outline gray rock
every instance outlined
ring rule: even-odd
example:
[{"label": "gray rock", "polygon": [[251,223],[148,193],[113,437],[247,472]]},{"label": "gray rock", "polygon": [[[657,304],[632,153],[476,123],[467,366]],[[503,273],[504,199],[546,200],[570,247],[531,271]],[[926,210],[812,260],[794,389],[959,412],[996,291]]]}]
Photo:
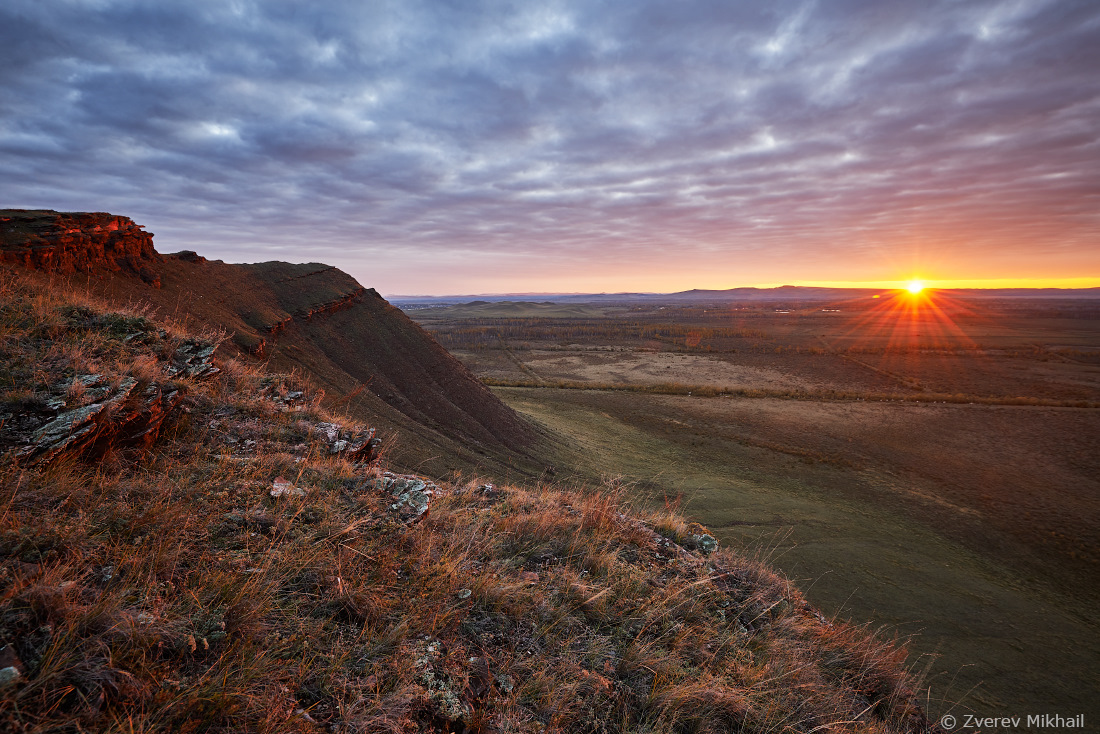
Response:
[{"label": "gray rock", "polygon": [[512,693],[515,687],[515,682],[512,676],[507,674],[497,674],[495,677],[496,682],[501,691],[507,695]]},{"label": "gray rock", "polygon": [[472,709],[461,697],[454,682],[447,674],[439,670],[437,665],[442,656],[440,642],[432,640],[422,644],[414,663],[419,681],[428,692],[428,699],[441,717],[452,722],[467,721],[472,714]]},{"label": "gray rock", "polygon": [[381,488],[390,493],[395,500],[390,509],[396,511],[404,519],[410,521],[416,521],[428,512],[433,494],[438,491],[438,487],[418,477],[410,475],[395,475],[386,471],[380,481]]},{"label": "gray rock", "polygon": [[21,672],[22,667],[22,663],[13,646],[9,644],[0,649],[0,668],[14,668],[17,672]]},{"label": "gray rock", "polygon": [[718,546],[718,541],[712,536],[708,534],[701,534],[699,535],[691,535],[689,539],[690,547],[698,550],[708,555],[716,550]]},{"label": "gray rock", "polygon": [[281,477],[274,480],[270,494],[273,498],[277,498],[285,496],[301,497],[306,495],[306,491],[295,486]]},{"label": "gray rock", "polygon": [[343,428],[336,423],[322,422],[311,426],[309,430],[311,434],[321,437],[329,444],[328,450],[330,455],[339,456],[354,463],[368,462],[372,457],[374,449],[381,443],[374,436],[375,432],[373,428],[366,431],[353,431]]},{"label": "gray rock", "polygon": [[338,424],[325,422],[321,422],[313,426],[312,432],[318,433],[323,436],[330,442],[336,441],[342,430]]},{"label": "gray rock", "polygon": [[74,433],[80,429],[88,423],[105,408],[105,403],[94,403],[89,405],[60,413],[52,420],[34,432],[33,439],[36,444],[45,447],[57,446],[61,442],[75,438]]},{"label": "gray rock", "polygon": [[134,378],[125,377],[112,396],[106,400],[59,413],[56,417],[35,431],[32,435],[34,445],[23,450],[24,455],[34,455],[37,462],[48,462],[70,449],[79,447],[93,438],[98,427],[96,419],[109,408],[126,400],[138,383]]},{"label": "gray rock", "polygon": [[177,347],[170,364],[166,369],[168,376],[182,376],[195,378],[211,376],[221,371],[214,364],[215,345],[204,342],[189,340]]},{"label": "gray rock", "polygon": [[0,688],[6,687],[17,682],[22,676],[19,670],[13,666],[2,668],[0,668]]}]

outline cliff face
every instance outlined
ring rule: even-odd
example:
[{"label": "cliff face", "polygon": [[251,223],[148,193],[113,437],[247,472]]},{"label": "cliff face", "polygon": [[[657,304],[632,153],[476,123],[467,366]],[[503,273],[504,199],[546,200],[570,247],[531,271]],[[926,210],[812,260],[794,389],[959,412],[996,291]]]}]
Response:
[{"label": "cliff face", "polygon": [[154,266],[162,261],[153,246],[152,235],[128,218],[101,212],[66,213],[49,210],[0,210],[0,262],[16,263],[36,269],[64,273],[84,272],[99,268],[117,272],[125,270],[138,275],[144,282],[159,287],[159,276]]},{"label": "cliff face", "polygon": [[[5,211],[4,260],[43,270],[74,273],[72,284],[85,283],[93,293],[121,303],[149,302],[157,312],[196,327],[224,331],[227,337],[220,349],[222,356],[240,355],[269,362],[273,369],[303,373],[326,392],[325,402],[332,408],[375,426],[393,465],[445,476],[449,471],[486,467],[501,475],[514,468],[523,473],[539,473],[544,466],[529,456],[536,432],[405,314],[340,270],[324,264],[261,263],[243,266],[208,260],[191,252],[160,256],[152,247],[151,237],[127,218],[104,214],[62,214],[55,212],[17,212]],[[155,264],[157,288],[151,288],[141,270]]]}]

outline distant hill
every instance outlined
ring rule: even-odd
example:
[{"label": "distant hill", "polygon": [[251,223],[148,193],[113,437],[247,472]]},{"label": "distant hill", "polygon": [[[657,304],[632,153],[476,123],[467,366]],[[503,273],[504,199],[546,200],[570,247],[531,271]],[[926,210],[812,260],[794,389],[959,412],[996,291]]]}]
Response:
[{"label": "distant hill", "polygon": [[[466,304],[475,299],[481,303],[518,302],[536,301],[555,304],[610,303],[634,304],[655,303],[701,303],[804,301],[832,301],[865,298],[878,294],[896,293],[896,290],[868,288],[828,288],[785,285],[773,288],[744,287],[721,290],[696,289],[672,293],[537,294],[528,296],[514,294],[500,295],[406,296],[394,295],[390,299],[395,305],[424,307],[434,305]],[[937,289],[937,293],[962,298],[1021,298],[1100,299],[1100,288],[1069,289],[1051,288],[1003,288],[999,289]]]},{"label": "distant hill", "polygon": [[[478,301],[446,306],[448,318],[528,318],[532,317],[553,318],[592,318],[606,316],[606,307],[601,305],[564,302],[531,302],[504,300],[500,301]],[[436,306],[428,306],[429,311]],[[411,304],[402,304],[407,307]]]},{"label": "distant hill", "polygon": [[63,213],[48,211],[0,210],[0,260],[27,268],[25,276],[52,277],[120,303],[148,303],[155,312],[195,328],[225,332],[222,354],[248,354],[277,370],[303,372],[326,392],[326,405],[376,426],[391,464],[443,476],[452,470],[482,466],[503,472],[538,473],[543,467],[527,453],[535,438],[535,430],[496,397],[460,363],[398,309],[342,271],[328,265],[273,262],[240,265],[208,260],[190,251],[163,256],[152,248],[152,236],[127,218],[103,213]]}]

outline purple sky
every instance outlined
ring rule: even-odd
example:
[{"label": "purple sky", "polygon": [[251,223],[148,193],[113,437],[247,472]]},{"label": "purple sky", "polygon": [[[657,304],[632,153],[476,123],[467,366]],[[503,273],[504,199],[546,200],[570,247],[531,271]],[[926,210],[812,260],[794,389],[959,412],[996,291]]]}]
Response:
[{"label": "purple sky", "polygon": [[1100,286],[1100,2],[734,1],[350,2],[7,0],[0,9],[0,207],[112,211],[147,225],[162,252],[189,249],[231,261],[319,261],[335,264],[385,294],[638,290],[659,291],[789,283],[948,280]]}]

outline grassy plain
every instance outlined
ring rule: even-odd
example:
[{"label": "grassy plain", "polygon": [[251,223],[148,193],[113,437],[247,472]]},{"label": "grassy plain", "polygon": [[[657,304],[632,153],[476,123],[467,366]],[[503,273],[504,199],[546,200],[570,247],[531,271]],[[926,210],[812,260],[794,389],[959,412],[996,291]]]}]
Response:
[{"label": "grassy plain", "polygon": [[726,543],[768,556],[827,613],[912,634],[913,666],[928,666],[932,714],[972,711],[986,716],[1057,712],[1100,720],[1100,613],[1100,308],[1082,302],[899,300],[870,303],[695,306],[589,306],[577,315],[509,303],[409,312],[512,406],[545,428],[557,478],[620,476],[641,503],[677,503]]}]

